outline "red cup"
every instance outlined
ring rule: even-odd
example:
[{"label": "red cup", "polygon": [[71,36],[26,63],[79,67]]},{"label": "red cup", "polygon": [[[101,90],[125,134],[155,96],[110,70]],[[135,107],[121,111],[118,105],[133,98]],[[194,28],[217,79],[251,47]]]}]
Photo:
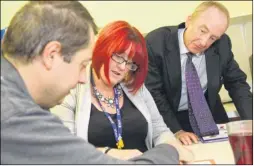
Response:
[{"label": "red cup", "polygon": [[249,164],[253,164],[253,144],[252,125],[252,120],[244,120],[240,121],[236,121],[227,123],[227,129],[229,137],[229,140],[234,154],[235,162],[238,165]]}]

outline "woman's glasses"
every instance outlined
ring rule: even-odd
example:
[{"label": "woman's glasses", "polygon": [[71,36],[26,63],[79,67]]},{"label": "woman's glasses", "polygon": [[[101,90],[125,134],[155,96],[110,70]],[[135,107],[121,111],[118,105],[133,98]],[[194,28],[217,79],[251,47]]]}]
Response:
[{"label": "woman's glasses", "polygon": [[112,59],[113,60],[119,64],[121,64],[125,62],[126,67],[130,70],[132,71],[136,71],[138,69],[138,65],[133,62],[130,62],[126,60],[122,57],[117,54],[118,53],[113,53],[111,57]]}]

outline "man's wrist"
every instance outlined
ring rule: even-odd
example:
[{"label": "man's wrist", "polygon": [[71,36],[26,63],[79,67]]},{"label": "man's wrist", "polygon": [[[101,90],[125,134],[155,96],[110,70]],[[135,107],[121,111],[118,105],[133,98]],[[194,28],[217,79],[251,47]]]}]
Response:
[{"label": "man's wrist", "polygon": [[184,133],[184,130],[180,130],[178,131],[174,134],[176,138],[180,135],[178,134],[181,134],[183,131]]}]

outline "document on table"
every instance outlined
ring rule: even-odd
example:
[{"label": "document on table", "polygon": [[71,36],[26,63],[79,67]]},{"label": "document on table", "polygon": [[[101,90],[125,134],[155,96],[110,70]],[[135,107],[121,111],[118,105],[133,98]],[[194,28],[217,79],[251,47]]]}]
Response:
[{"label": "document on table", "polygon": [[215,161],[212,159],[208,160],[202,160],[185,163],[188,164],[194,164],[207,165],[211,164],[211,165],[215,164]]},{"label": "document on table", "polygon": [[219,134],[218,135],[214,135],[202,137],[200,138],[201,142],[206,143],[213,142],[217,142],[224,141],[228,140],[228,135],[226,127],[226,124],[217,124],[219,130]]}]

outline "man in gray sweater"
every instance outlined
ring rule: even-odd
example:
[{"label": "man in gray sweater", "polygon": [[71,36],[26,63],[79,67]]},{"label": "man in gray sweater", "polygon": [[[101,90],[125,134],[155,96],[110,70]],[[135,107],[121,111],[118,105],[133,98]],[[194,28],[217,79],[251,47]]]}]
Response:
[{"label": "man in gray sweater", "polygon": [[92,145],[85,141],[71,134],[69,130],[62,124],[61,120],[49,112],[49,108],[59,104],[62,100],[78,82],[85,83],[85,68],[91,57],[96,31],[96,26],[88,11],[78,1],[34,1],[27,4],[17,12],[11,21],[3,40],[1,62],[1,164],[175,164],[179,163],[179,158],[178,153],[174,147],[167,144],[162,144],[129,161],[119,160],[106,155],[99,151]]}]

